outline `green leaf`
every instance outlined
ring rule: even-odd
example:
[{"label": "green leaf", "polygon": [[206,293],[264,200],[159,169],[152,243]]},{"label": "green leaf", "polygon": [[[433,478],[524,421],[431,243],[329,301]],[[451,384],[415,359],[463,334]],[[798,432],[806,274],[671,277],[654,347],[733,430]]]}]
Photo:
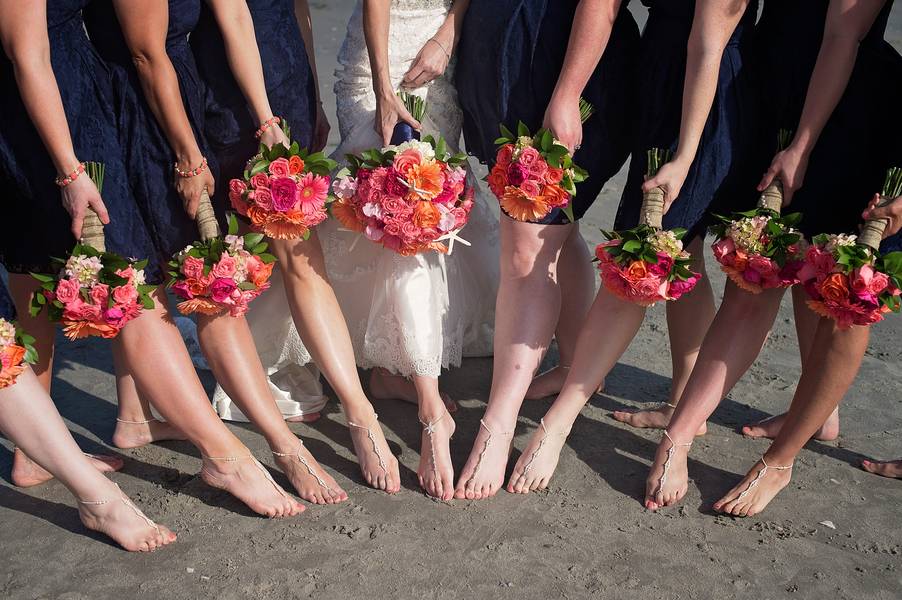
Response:
[{"label": "green leaf", "polygon": [[252,248],[257,245],[261,243],[264,238],[264,234],[260,233],[249,233],[244,236],[244,244],[245,248]]},{"label": "green leaf", "polygon": [[530,132],[527,126],[521,120],[517,126],[517,131],[518,137],[530,137]]}]

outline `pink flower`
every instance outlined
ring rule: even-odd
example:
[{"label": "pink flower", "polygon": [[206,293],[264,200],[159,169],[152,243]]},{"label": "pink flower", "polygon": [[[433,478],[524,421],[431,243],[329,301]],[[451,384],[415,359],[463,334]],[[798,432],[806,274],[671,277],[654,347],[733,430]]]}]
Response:
[{"label": "pink flower", "polygon": [[98,306],[103,307],[107,304],[109,297],[109,286],[105,284],[99,283],[93,286],[90,292],[91,300]]},{"label": "pink flower", "polygon": [[522,149],[518,158],[518,162],[525,167],[528,173],[531,167],[537,162],[544,162],[544,161],[539,153],[535,148],[529,146]]},{"label": "pink flower", "polygon": [[[888,277],[883,272],[875,271],[868,287],[868,291],[874,294],[880,294],[886,291],[889,286],[891,285]],[[898,289],[894,288],[893,295],[898,295]]]},{"label": "pink flower", "polygon": [[404,239],[409,240],[416,239],[420,232],[420,228],[412,222],[406,220],[401,226],[401,234]]},{"label": "pink flower", "polygon": [[103,310],[102,315],[104,322],[115,327],[121,327],[125,321],[125,312],[118,307],[114,307]]},{"label": "pink flower", "polygon": [[72,320],[94,321],[100,318],[101,314],[100,308],[95,305],[83,302],[79,299],[77,299],[65,307],[64,316]]},{"label": "pink flower", "polygon": [[270,190],[272,195],[272,205],[273,209],[279,212],[287,212],[293,209],[297,203],[298,199],[298,185],[292,178],[286,177],[273,177]]},{"label": "pink flower", "polygon": [[385,212],[396,214],[405,212],[408,207],[405,201],[398,197],[388,196],[383,199],[382,207]]},{"label": "pink flower", "polygon": [[528,166],[521,163],[512,163],[508,168],[507,174],[510,185],[514,186],[518,186],[528,179]]},{"label": "pink flower", "polygon": [[753,269],[749,268],[742,272],[743,278],[750,283],[758,285],[762,282],[762,277],[760,273]]},{"label": "pink flower", "polygon": [[301,212],[305,214],[312,214],[321,209],[328,195],[329,184],[327,178],[311,173],[307,173],[301,179],[299,183],[300,189],[299,193]]},{"label": "pink flower", "polygon": [[727,237],[715,242],[712,246],[712,251],[717,261],[723,263],[724,257],[735,252],[736,249],[735,244],[731,238]]},{"label": "pink flower", "polygon": [[399,236],[401,231],[401,227],[399,221],[393,220],[386,223],[384,229],[385,234],[393,236]]},{"label": "pink flower", "polygon": [[268,168],[269,172],[274,178],[279,177],[284,178],[290,175],[289,161],[285,158],[278,158],[270,163]]},{"label": "pink flower", "polygon": [[338,197],[346,199],[353,197],[357,189],[357,181],[354,177],[343,177],[337,180],[333,184],[333,190]]},{"label": "pink flower", "polygon": [[376,222],[372,222],[367,225],[364,232],[367,238],[373,241],[380,241],[384,235],[384,231]]},{"label": "pink flower", "polygon": [[673,266],[674,262],[673,258],[664,252],[658,252],[657,257],[657,263],[649,264],[648,268],[650,273],[658,277],[666,277],[670,272]]},{"label": "pink flower", "polygon": [[[255,189],[268,188],[270,184],[270,179],[268,175],[264,172],[259,172],[251,177],[250,180],[251,187]],[[237,179],[232,181],[238,181]]]},{"label": "pink flower", "polygon": [[237,266],[236,259],[226,254],[223,254],[218,263],[213,266],[210,273],[217,278],[232,278],[236,272]]},{"label": "pink flower", "polygon": [[80,286],[77,281],[68,279],[61,279],[58,283],[55,291],[56,297],[59,301],[65,304],[69,304],[79,297]]},{"label": "pink flower", "polygon": [[406,181],[406,177],[396,169],[392,169],[385,181],[385,192],[392,196],[403,197],[408,194],[409,188],[400,181],[399,178]]},{"label": "pink flower", "polygon": [[699,275],[694,275],[686,280],[675,280],[670,283],[669,293],[671,298],[675,300],[679,298],[683,295],[691,291],[695,286],[700,277]]},{"label": "pink flower", "polygon": [[528,166],[530,178],[542,183],[549,168],[545,160],[538,160]]},{"label": "pink flower", "polygon": [[210,296],[215,302],[222,303],[229,299],[232,293],[237,287],[233,279],[227,278],[216,278],[210,286]]},{"label": "pink flower", "polygon": [[137,301],[138,297],[138,293],[136,289],[132,284],[117,287],[113,290],[112,295],[115,302],[119,304],[130,304]]},{"label": "pink flower", "polygon": [[199,279],[203,277],[204,263],[202,259],[189,256],[184,259],[182,264],[181,271],[187,278]]},{"label": "pink flower", "polygon": [[193,299],[194,295],[191,293],[189,284],[185,280],[179,281],[172,286],[172,290],[178,297],[182,299],[187,300]]},{"label": "pink flower", "polygon": [[272,194],[269,188],[260,188],[251,193],[254,204],[267,211],[271,211],[273,207]]},{"label": "pink flower", "polygon": [[750,255],[748,262],[749,267],[760,273],[765,278],[771,278],[777,276],[778,268],[775,262],[768,258],[758,255]]},{"label": "pink flower", "polygon": [[662,289],[662,283],[666,286],[666,281],[662,281],[659,277],[651,276],[629,283],[632,290],[641,297],[647,299],[663,298],[666,291],[666,287]]},{"label": "pink flower", "polygon": [[239,179],[231,179],[229,183],[229,189],[230,193],[243,194],[247,190],[247,186],[243,180]]},{"label": "pink flower", "polygon": [[534,198],[540,196],[542,192],[542,187],[536,182],[532,180],[526,180],[519,185],[520,189],[529,196]]},{"label": "pink flower", "polygon": [[418,150],[411,148],[399,154],[394,157],[393,166],[396,171],[406,175],[412,166],[421,164],[422,160],[422,156]]},{"label": "pink flower", "polygon": [[512,144],[506,144],[499,149],[496,156],[496,164],[500,166],[505,169],[510,165],[513,156],[514,148]]}]

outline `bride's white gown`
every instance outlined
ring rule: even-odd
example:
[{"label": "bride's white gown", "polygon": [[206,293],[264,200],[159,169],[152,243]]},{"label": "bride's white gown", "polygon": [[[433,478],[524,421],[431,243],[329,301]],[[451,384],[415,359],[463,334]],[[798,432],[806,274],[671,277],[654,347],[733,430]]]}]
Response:
[{"label": "bride's white gown", "polygon": [[[358,365],[363,368],[382,367],[400,375],[438,377],[442,368],[460,365],[462,356],[489,356],[492,352],[494,312],[498,278],[498,208],[485,189],[471,175],[470,184],[479,186],[470,220],[460,235],[472,244],[471,248],[457,243],[449,256],[431,252],[405,258],[347,230],[331,219],[317,227],[329,274],[349,328]],[[313,364],[300,368],[310,359],[293,325],[281,280],[274,276],[271,289],[252,304],[248,318],[261,358],[270,378],[273,393],[286,417],[317,412],[325,404]],[[375,100],[362,23],[362,2],[357,2],[338,60],[335,86],[341,142],[333,157],[341,163],[346,155],[383,145],[374,130]],[[397,86],[422,47],[444,22],[451,2],[447,0],[392,0],[391,7],[389,54],[392,82]],[[462,116],[453,82],[453,60],[445,74],[429,85],[414,92],[426,99],[428,108],[422,131],[443,136],[455,150],[461,141]],[[246,420],[224,392],[217,387],[213,402],[223,419]]]}]

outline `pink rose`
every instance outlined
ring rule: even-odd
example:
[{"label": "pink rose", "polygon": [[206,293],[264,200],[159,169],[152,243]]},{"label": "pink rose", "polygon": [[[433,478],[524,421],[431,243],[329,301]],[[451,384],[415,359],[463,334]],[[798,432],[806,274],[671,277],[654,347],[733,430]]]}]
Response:
[{"label": "pink rose", "polygon": [[68,306],[65,312],[73,315],[76,320],[93,321],[98,320],[101,315],[101,311],[98,306],[86,303],[81,303],[77,304],[73,303],[71,306],[71,313]]},{"label": "pink rose", "polygon": [[532,180],[526,180],[519,186],[521,190],[529,196],[534,198],[540,196],[542,192],[542,187],[536,182]]},{"label": "pink rose", "polygon": [[215,302],[222,303],[229,299],[232,293],[237,287],[234,280],[225,278],[216,278],[210,286],[210,296]]},{"label": "pink rose", "polygon": [[548,164],[544,160],[540,160],[534,162],[528,166],[530,178],[539,181],[544,181],[544,178],[548,170]]},{"label": "pink rose", "polygon": [[750,283],[757,285],[761,283],[762,279],[761,274],[757,271],[753,269],[749,268],[742,272],[743,278]]},{"label": "pink rose", "polygon": [[55,291],[56,297],[59,301],[65,304],[69,304],[70,303],[79,297],[80,286],[77,281],[68,279],[61,279],[58,283]]},{"label": "pink rose", "polygon": [[284,178],[290,175],[289,161],[285,158],[278,158],[270,163],[268,167],[269,172],[274,178],[279,177]]},{"label": "pink rose", "polygon": [[408,206],[400,197],[391,196],[387,196],[383,199],[382,206],[383,210],[393,214],[402,213],[407,210]]},{"label": "pink rose", "polygon": [[242,179],[231,179],[229,183],[229,189],[230,193],[243,194],[247,190],[247,186]]},{"label": "pink rose", "polygon": [[298,201],[299,192],[297,183],[292,179],[288,177],[273,177],[270,190],[272,195],[272,205],[273,209],[279,212],[288,212],[294,208]]},{"label": "pink rose", "polygon": [[[889,279],[885,274],[878,271],[875,271],[868,287],[868,291],[873,294],[880,294],[887,290],[887,288],[891,285]],[[897,288],[895,291],[898,292]]]},{"label": "pink rose", "polygon": [[268,188],[270,184],[270,179],[268,175],[264,172],[259,172],[251,177],[250,180],[251,187],[255,189]]},{"label": "pink rose", "polygon": [[675,300],[679,298],[683,295],[691,291],[695,286],[699,278],[698,276],[694,276],[684,281],[680,280],[675,280],[670,283],[669,291],[670,297]]},{"label": "pink rose", "polygon": [[749,267],[761,274],[764,278],[768,278],[776,276],[778,269],[776,263],[769,258],[757,255],[750,256],[748,261]]},{"label": "pink rose", "polygon": [[409,221],[405,221],[401,226],[401,234],[403,238],[407,240],[411,240],[416,239],[419,234],[420,230],[414,223]]},{"label": "pink rose", "polygon": [[105,284],[99,283],[92,287],[90,294],[93,303],[101,307],[105,307],[109,298],[109,286]]},{"label": "pink rose", "polygon": [[727,237],[715,242],[712,246],[712,250],[715,257],[719,262],[723,263],[724,257],[735,252],[735,244],[731,238]]},{"label": "pink rose", "polygon": [[204,262],[202,259],[189,256],[184,258],[180,272],[188,278],[199,279],[203,276]]},{"label": "pink rose", "polygon": [[401,232],[401,227],[399,222],[393,220],[386,223],[384,229],[385,234],[393,236],[399,236]]},{"label": "pink rose", "polygon": [[411,148],[399,154],[394,157],[393,168],[398,172],[406,175],[412,166],[421,164],[422,160],[422,156],[418,150]]},{"label": "pink rose", "polygon": [[[647,277],[631,283],[631,287],[634,292],[641,297],[646,299],[663,298],[662,288],[662,279],[653,276]],[[663,292],[666,293],[666,286]],[[666,281],[663,282],[666,285]]]},{"label": "pink rose", "polygon": [[496,164],[500,166],[505,169],[510,165],[513,156],[514,148],[512,144],[506,144],[499,149],[496,156]]},{"label": "pink rose", "polygon": [[393,169],[385,180],[385,192],[392,196],[403,197],[408,194],[409,188],[402,183],[398,178],[407,179],[397,169]]},{"label": "pink rose", "polygon": [[518,162],[523,166],[526,167],[527,172],[530,170],[531,166],[538,162],[544,162],[540,154],[535,148],[529,146],[522,149],[518,158]]},{"label": "pink rose", "polygon": [[125,322],[125,312],[119,308],[114,307],[106,309],[102,313],[102,318],[107,324],[116,327],[121,327]]},{"label": "pink rose", "polygon": [[666,277],[670,272],[673,266],[674,262],[673,258],[667,254],[660,251],[657,255],[657,263],[651,264],[649,266],[649,272],[658,277]]},{"label": "pink rose", "polygon": [[130,304],[137,301],[138,297],[137,289],[132,285],[127,285],[115,287],[112,293],[114,301],[119,304]]},{"label": "pink rose", "polygon": [[180,298],[184,300],[188,300],[193,299],[194,295],[190,290],[190,285],[185,281],[179,281],[172,286],[173,292]]},{"label": "pink rose", "polygon": [[272,194],[269,188],[260,188],[253,192],[253,202],[262,209],[270,212],[273,208]]},{"label": "pink rose", "polygon": [[224,253],[220,258],[219,262],[212,267],[211,272],[216,278],[231,278],[235,275],[237,268],[237,264],[236,259]]}]

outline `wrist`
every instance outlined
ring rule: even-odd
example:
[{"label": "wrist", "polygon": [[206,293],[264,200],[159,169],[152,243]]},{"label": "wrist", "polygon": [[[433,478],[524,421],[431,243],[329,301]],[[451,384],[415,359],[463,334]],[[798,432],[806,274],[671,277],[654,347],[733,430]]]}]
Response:
[{"label": "wrist", "polygon": [[176,166],[182,170],[187,171],[196,167],[204,160],[204,157],[198,149],[197,149],[176,153]]}]

